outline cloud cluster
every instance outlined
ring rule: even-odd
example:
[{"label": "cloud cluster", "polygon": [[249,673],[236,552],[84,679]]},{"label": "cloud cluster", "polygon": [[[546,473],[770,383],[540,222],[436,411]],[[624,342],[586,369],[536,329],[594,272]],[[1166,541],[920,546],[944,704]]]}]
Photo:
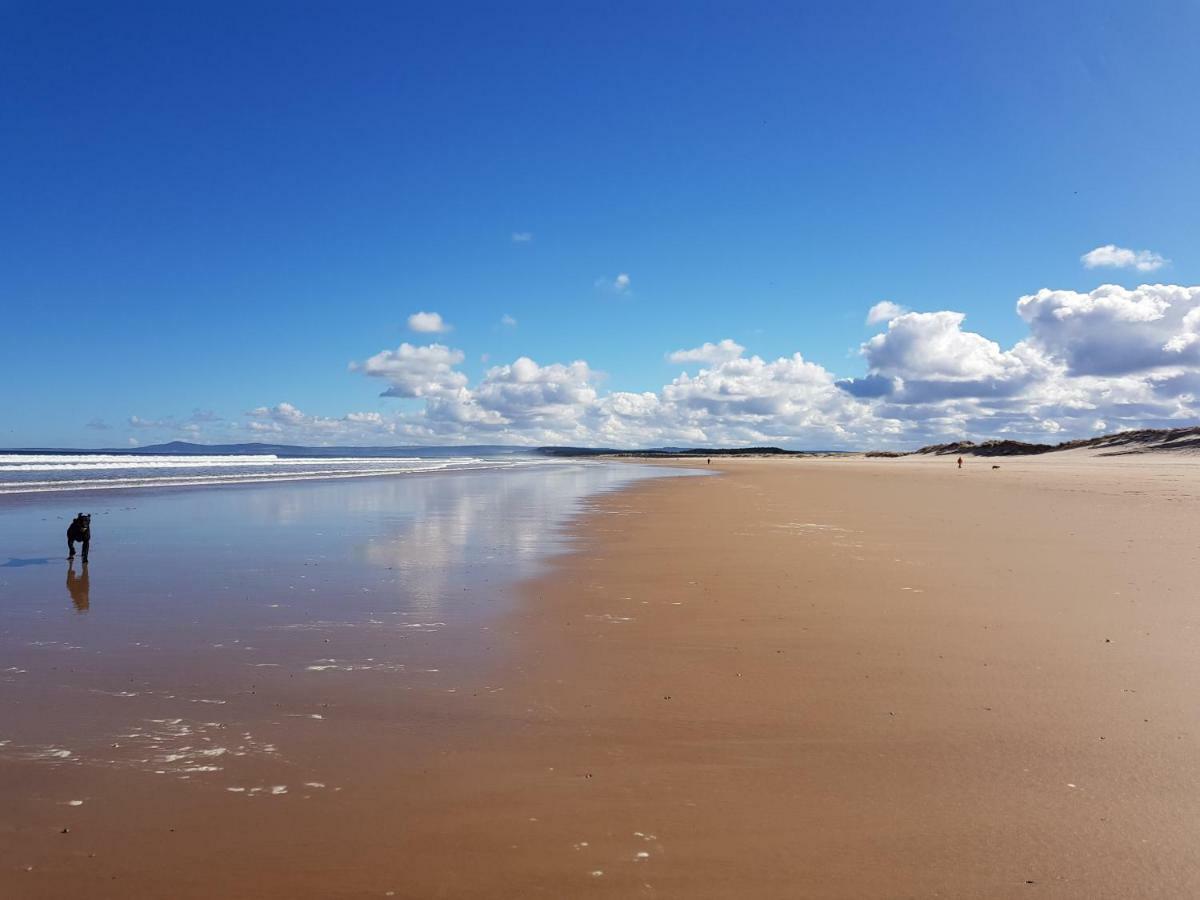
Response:
[{"label": "cloud cluster", "polygon": [[[350,369],[382,384],[384,409],[335,417],[308,415],[287,402],[250,410],[242,424],[218,423],[220,427],[304,443],[375,442],[382,436],[395,443],[488,443],[614,446],[775,444],[811,448],[907,447],[954,438],[1062,439],[1127,428],[1180,426],[1200,420],[1200,287],[1154,284],[1128,288],[1107,284],[1089,292],[1045,289],[1018,299],[1015,311],[1028,333],[1009,348],[970,329],[964,314],[953,310],[910,311],[884,300],[867,317],[877,330],[858,348],[864,374],[844,379],[797,353],[773,359],[753,355],[730,337],[668,352],[665,360],[683,369],[669,383],[645,392],[604,391],[602,377],[585,361],[540,363],[524,355],[509,364],[492,366],[473,382],[462,369],[465,353],[443,344],[403,344],[352,364]],[[130,419],[137,429],[199,427],[199,411],[186,421]]]}]

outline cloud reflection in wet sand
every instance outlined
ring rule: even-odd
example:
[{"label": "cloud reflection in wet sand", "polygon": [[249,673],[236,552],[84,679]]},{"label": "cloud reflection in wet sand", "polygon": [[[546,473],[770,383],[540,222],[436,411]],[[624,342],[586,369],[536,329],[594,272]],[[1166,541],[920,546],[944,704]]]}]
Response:
[{"label": "cloud reflection in wet sand", "polygon": [[397,570],[416,607],[423,612],[436,612],[450,599],[452,585],[471,569],[502,572],[506,581],[530,578],[547,554],[562,550],[565,545],[558,526],[577,509],[580,498],[600,489],[616,486],[631,477],[609,467],[569,466],[554,470],[509,473],[499,484],[487,476],[432,480],[420,494],[409,498],[414,502],[405,515],[388,520],[384,533],[368,539],[361,547],[362,558],[372,564]]},{"label": "cloud reflection in wet sand", "polygon": [[[567,547],[560,526],[587,496],[660,471],[613,465],[555,464],[527,470],[150,493],[139,495],[137,508],[114,496],[89,567],[105,576],[91,587],[88,569],[68,567],[64,605],[62,570],[44,566],[9,567],[11,628],[0,634],[0,652],[12,663],[0,671],[1,758],[35,766],[107,767],[217,785],[251,796],[283,796],[295,766],[313,732],[297,733],[292,727],[327,729],[327,714],[307,711],[294,690],[323,691],[322,700],[362,702],[363,680],[387,675],[388,684],[454,693],[456,682],[432,684],[448,670],[479,663],[465,637],[481,628],[481,609],[515,581],[534,575],[547,555]],[[18,548],[30,540],[29,521],[52,521],[68,498],[0,508],[0,541]],[[32,697],[52,698],[18,720],[3,713],[11,702],[29,711]],[[198,704],[209,704],[223,722],[194,720]],[[312,771],[322,784],[345,773]],[[65,650],[78,662],[70,670],[61,665]]]}]

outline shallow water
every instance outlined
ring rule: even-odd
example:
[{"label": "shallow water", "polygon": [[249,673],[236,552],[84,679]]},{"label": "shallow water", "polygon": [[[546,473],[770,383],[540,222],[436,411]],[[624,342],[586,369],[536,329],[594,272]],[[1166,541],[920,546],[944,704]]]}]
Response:
[{"label": "shallow water", "polygon": [[[296,728],[327,725],[333,708],[382,702],[405,692],[452,694],[478,681],[497,660],[491,625],[511,606],[510,585],[535,574],[548,556],[568,547],[562,526],[587,497],[646,477],[676,475],[677,471],[614,464],[562,463],[527,468],[311,482],[21,495],[0,501],[0,764],[13,764],[9,779],[34,786],[45,767],[108,768],[203,782],[215,789],[294,787],[296,765],[313,770],[312,742]],[[90,563],[66,560],[65,527],[79,510],[93,514]],[[309,774],[309,781],[346,780],[332,764]]]}]

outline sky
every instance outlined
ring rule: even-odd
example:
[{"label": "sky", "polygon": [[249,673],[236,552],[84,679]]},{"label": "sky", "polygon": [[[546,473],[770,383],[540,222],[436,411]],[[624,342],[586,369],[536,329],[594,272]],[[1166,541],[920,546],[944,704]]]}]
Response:
[{"label": "sky", "polygon": [[1200,69],[1193,62],[1200,7],[1196,2],[832,3],[69,3],[0,1],[0,447],[130,447],[170,440],[358,444],[762,445],[815,449],[903,448],[958,438],[1057,441],[1135,427],[1175,427],[1200,422]]}]

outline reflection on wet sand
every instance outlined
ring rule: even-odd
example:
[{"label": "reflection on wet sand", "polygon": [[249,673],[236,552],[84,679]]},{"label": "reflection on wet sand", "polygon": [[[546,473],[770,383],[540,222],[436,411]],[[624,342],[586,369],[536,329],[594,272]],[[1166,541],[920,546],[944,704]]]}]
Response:
[{"label": "reflection on wet sand", "polygon": [[[135,506],[115,492],[107,509],[101,603],[90,617],[90,568],[78,558],[66,568],[67,607],[58,569],[38,555],[59,542],[61,517],[74,515],[74,497],[0,499],[0,610],[0,785],[3,856],[31,869],[0,865],[0,897],[14,896],[36,871],[51,884],[38,896],[70,896],[120,875],[125,896],[158,896],[157,874],[182,864],[198,885],[230,847],[257,854],[259,837],[269,834],[356,854],[355,824],[375,819],[377,797],[394,810],[393,796],[379,791],[406,764],[478,722],[480,699],[506,689],[495,677],[509,646],[497,626],[516,600],[506,586],[539,570],[546,555],[569,545],[560,526],[589,496],[662,471],[623,465],[549,464],[510,471],[140,492]],[[215,842],[199,856],[174,839],[176,827]],[[81,869],[75,855],[84,838],[102,845]],[[257,896],[329,896],[285,886]],[[151,827],[155,864],[145,861],[146,821]],[[247,895],[199,888],[189,896]],[[42,834],[69,835],[73,840],[45,842]]]},{"label": "reflection on wet sand", "polygon": [[530,578],[547,554],[561,548],[561,537],[555,526],[571,513],[580,498],[596,488],[596,473],[585,468],[565,467],[554,470],[510,473],[500,484],[485,478],[429,479],[420,492],[405,491],[404,498],[375,496],[385,509],[404,509],[406,514],[387,516],[383,532],[369,535],[360,546],[362,558],[373,565],[397,571],[414,608],[431,614],[453,599],[452,583],[473,568],[480,574],[500,562],[506,579]]},{"label": "reflection on wet sand", "polygon": [[85,560],[82,564],[82,573],[77,575],[75,568],[75,561],[72,557],[69,562],[66,578],[66,586],[73,604],[77,612],[84,613],[89,610],[89,583],[88,564]]}]

